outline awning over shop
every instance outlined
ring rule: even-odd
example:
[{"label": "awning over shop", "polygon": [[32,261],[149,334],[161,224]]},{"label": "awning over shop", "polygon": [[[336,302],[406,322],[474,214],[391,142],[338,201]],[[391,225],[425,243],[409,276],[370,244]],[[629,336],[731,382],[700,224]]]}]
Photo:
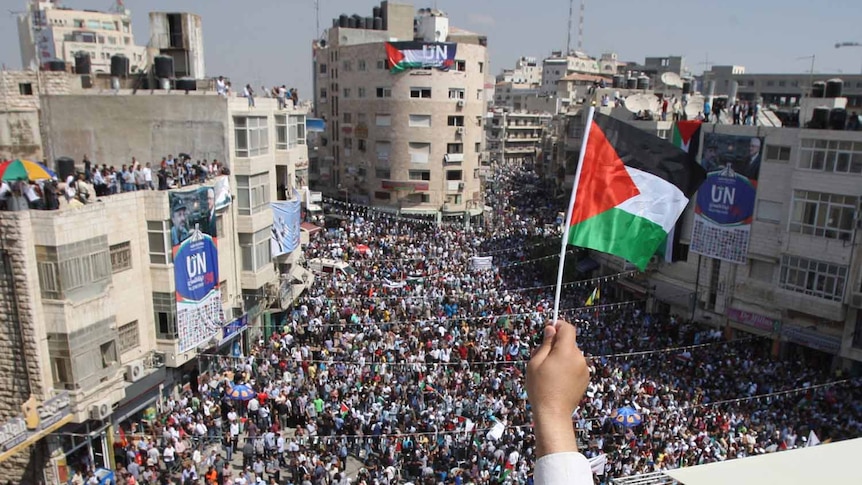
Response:
[{"label": "awning over shop", "polygon": [[314,224],[307,222],[302,222],[301,225],[301,230],[306,232],[310,235],[312,235],[323,230],[323,228]]},{"label": "awning over shop", "polygon": [[587,273],[594,270],[599,268],[600,264],[593,259],[589,257],[585,257],[578,262],[576,266],[577,272],[582,273]]},{"label": "awning over shop", "polygon": [[654,296],[661,301],[676,307],[690,309],[692,301],[693,290],[664,281],[655,279],[652,279],[651,282],[654,286]]}]

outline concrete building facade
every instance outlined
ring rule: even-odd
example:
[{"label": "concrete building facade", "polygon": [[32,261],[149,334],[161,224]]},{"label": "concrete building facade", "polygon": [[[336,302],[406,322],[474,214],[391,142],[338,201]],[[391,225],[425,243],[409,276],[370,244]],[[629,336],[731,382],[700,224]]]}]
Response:
[{"label": "concrete building facade", "polygon": [[169,191],[140,191],[109,196],[80,208],[65,207],[58,211],[0,212],[0,317],[4,352],[0,352],[0,366],[13,381],[0,394],[0,424],[13,423],[32,395],[35,403],[63,401],[55,424],[32,434],[1,435],[6,451],[1,455],[0,480],[55,483],[84,455],[97,466],[111,466],[115,428],[127,419],[147,413],[159,397],[173,393],[205,372],[210,354],[226,354],[274,331],[278,316],[314,278],[300,266],[301,248],[272,260],[270,246],[273,201],[284,200],[295,185],[296,166],[308,166],[304,132],[306,112],[300,109],[278,110],[274,99],[260,99],[252,110],[245,99],[221,97],[212,92],[155,94],[123,92],[113,95],[49,95],[42,98],[44,121],[56,152],[76,157],[87,153],[95,163],[119,166],[134,158],[155,164],[168,154],[190,153],[191,157],[224,160],[233,203],[217,214],[218,260],[224,320],[212,338],[187,351],[179,348],[175,278],[170,239]]},{"label": "concrete building facade", "polygon": [[128,58],[132,72],[143,69],[149,61],[146,47],[137,45],[132,30],[131,15],[128,10],[106,12],[75,10],[62,7],[54,0],[32,0],[28,5],[27,11],[18,17],[18,27],[22,66],[26,69],[36,70],[53,60],[64,60],[68,66],[74,64],[76,53],[83,52],[88,54],[93,73],[109,73],[112,55],[123,54]]},{"label": "concrete building facade", "polygon": [[552,117],[551,113],[533,113],[501,110],[496,108],[492,113],[488,125],[488,150],[491,163],[500,166],[516,167],[525,165],[532,166],[543,157],[543,140]]},{"label": "concrete building facade", "polygon": [[202,79],[206,77],[204,53],[202,20],[200,16],[192,13],[184,13],[150,12],[149,16],[150,24],[150,36],[149,47],[154,50],[153,55],[162,55],[171,57],[174,61],[175,74],[177,78],[185,78]]},{"label": "concrete building facade", "polygon": [[[317,116],[326,120],[327,128],[318,145],[319,155],[310,172],[312,187],[356,202],[405,212],[435,214],[447,216],[477,215],[483,207],[478,167],[485,147],[483,120],[486,108],[485,82],[488,57],[485,37],[448,26],[448,20],[442,12],[421,10],[417,16],[411,5],[383,2],[381,6],[386,22],[382,30],[341,27],[337,19],[325,42],[316,44],[314,52],[315,102]],[[453,65],[447,70],[432,68],[392,72],[387,59],[386,42],[395,40],[427,45],[440,41],[455,44],[456,54]]]}]

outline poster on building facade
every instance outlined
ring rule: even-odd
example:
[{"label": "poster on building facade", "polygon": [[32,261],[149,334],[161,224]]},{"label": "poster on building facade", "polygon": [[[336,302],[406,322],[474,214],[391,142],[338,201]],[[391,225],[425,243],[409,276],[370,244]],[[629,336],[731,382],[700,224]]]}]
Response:
[{"label": "poster on building facade", "polygon": [[271,254],[273,258],[285,254],[293,252],[300,244],[301,202],[297,191],[297,197],[292,201],[287,201],[273,202],[271,205],[273,216],[273,220],[271,240]]},{"label": "poster on building facade", "polygon": [[738,264],[747,264],[751,225],[753,218],[762,153],[763,138],[757,137],[705,133],[701,163],[708,174],[696,197],[696,202],[690,249],[694,253]]},{"label": "poster on building facade", "polygon": [[221,331],[224,320],[218,268],[216,196],[213,187],[201,187],[193,190],[169,193],[171,215],[171,242],[173,255],[177,308],[177,330],[180,352],[185,352],[212,338]]},{"label": "poster on building facade", "polygon": [[411,69],[429,69],[434,68],[442,70],[448,70],[454,66],[457,49],[457,43],[422,42],[409,41],[405,42],[387,42],[385,46],[391,74]]}]

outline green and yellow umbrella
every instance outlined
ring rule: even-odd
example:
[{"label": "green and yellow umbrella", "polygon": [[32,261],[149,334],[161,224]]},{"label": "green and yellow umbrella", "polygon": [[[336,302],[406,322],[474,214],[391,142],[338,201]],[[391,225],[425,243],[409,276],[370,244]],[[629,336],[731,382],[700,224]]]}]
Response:
[{"label": "green and yellow umbrella", "polygon": [[41,163],[28,160],[16,159],[17,160],[0,162],[0,180],[6,181],[27,180],[32,180],[32,181],[56,178],[56,174]]}]

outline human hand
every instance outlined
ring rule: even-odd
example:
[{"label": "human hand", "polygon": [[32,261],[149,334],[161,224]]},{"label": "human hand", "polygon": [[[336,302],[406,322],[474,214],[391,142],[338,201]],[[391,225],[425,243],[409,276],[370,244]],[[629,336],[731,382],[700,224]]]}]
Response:
[{"label": "human hand", "polygon": [[558,320],[555,324],[548,323],[544,328],[544,337],[542,343],[535,351],[527,367],[526,388],[532,408],[537,445],[537,458],[546,454],[564,451],[577,451],[572,425],[571,416],[582,398],[589,381],[589,372],[586,361],[576,342],[576,330],[571,324]]}]

